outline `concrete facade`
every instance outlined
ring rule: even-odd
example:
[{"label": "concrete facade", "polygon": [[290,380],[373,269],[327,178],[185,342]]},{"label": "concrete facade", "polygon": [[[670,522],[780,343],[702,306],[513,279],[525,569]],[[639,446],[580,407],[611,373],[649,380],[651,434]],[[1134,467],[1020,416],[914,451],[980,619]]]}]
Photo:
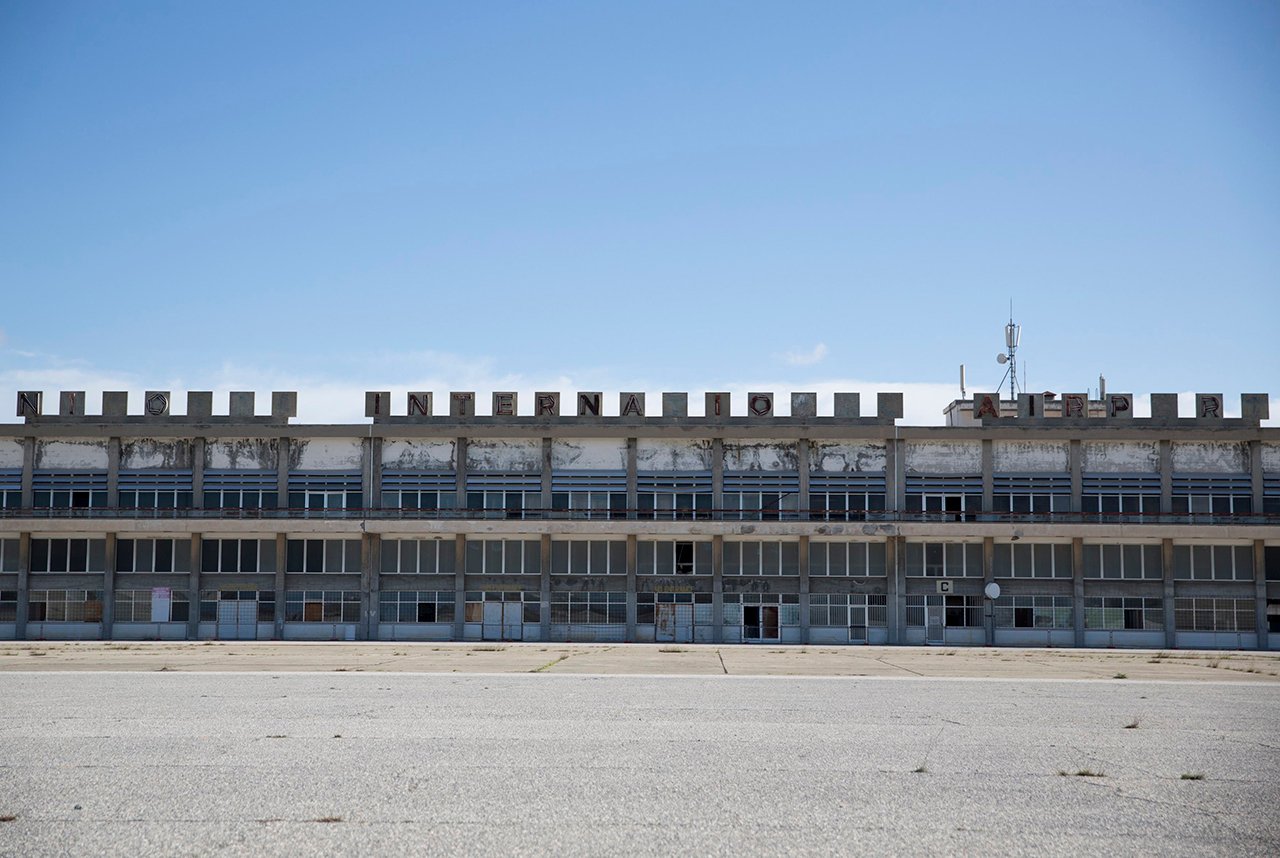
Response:
[{"label": "concrete facade", "polygon": [[1280,649],[1280,430],[1264,428],[1266,397],[1246,396],[1239,418],[1225,418],[1219,394],[1197,396],[1194,414],[1178,416],[1175,399],[1153,394],[1159,416],[1136,419],[1125,403],[997,403],[991,394],[949,406],[947,415],[968,415],[946,427],[901,426],[902,396],[880,393],[875,416],[860,416],[858,394],[837,394],[829,416],[812,393],[790,394],[791,417],[775,414],[786,393],[705,394],[706,416],[689,416],[688,394],[664,393],[655,416],[640,393],[618,393],[616,417],[602,413],[612,397],[596,393],[410,394],[402,407],[390,391],[367,394],[368,424],[295,424],[296,395],[274,393],[271,416],[255,415],[253,394],[233,393],[227,414],[216,414],[209,393],[189,393],[186,416],[172,414],[169,392],[150,392],[134,415],[124,394],[104,395],[103,415],[84,414],[84,392],[60,396],[58,415],[43,415],[44,396],[22,391],[16,401],[24,422],[0,429],[0,639],[205,639],[654,641]]}]

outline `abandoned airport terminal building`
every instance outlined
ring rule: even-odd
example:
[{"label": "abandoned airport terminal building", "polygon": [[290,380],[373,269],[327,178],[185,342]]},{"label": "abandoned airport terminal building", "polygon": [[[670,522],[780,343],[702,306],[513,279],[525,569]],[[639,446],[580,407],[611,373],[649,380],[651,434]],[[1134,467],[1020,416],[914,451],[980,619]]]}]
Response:
[{"label": "abandoned airport terminal building", "polygon": [[183,415],[172,414],[169,392],[148,392],[135,413],[125,393],[103,393],[101,414],[86,414],[84,392],[62,392],[54,415],[38,391],[17,392],[18,423],[0,425],[0,639],[119,639],[658,641],[1280,649],[1280,429],[1266,428],[1268,396],[1242,395],[1238,417],[1227,417],[1222,395],[1197,394],[1193,413],[1181,413],[1175,394],[1152,394],[1149,417],[1135,418],[1132,395],[1022,394],[1012,401],[988,393],[951,403],[943,426],[904,426],[902,394],[878,393],[870,416],[855,392],[826,398],[794,392],[782,417],[772,393],[705,393],[703,416],[690,415],[688,394],[668,393],[649,411],[643,393],[622,393],[608,416],[600,393],[538,393],[523,411],[516,393],[492,393],[488,415],[478,415],[476,394],[367,393],[365,424],[299,425],[296,393],[272,393],[269,415],[258,415],[253,393],[230,393],[224,414],[207,391],[188,393]]}]

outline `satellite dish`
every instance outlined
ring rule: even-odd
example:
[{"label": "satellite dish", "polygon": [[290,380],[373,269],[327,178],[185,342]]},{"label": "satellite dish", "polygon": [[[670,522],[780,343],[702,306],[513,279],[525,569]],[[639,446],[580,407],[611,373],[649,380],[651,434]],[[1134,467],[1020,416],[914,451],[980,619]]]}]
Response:
[{"label": "satellite dish", "polygon": [[999,598],[1001,591],[999,584],[995,582],[992,582],[986,585],[984,592],[988,599],[994,600]]},{"label": "satellite dish", "polygon": [[998,354],[996,359],[998,363],[1003,364],[1008,363],[1008,358],[1006,354],[1001,353]]}]

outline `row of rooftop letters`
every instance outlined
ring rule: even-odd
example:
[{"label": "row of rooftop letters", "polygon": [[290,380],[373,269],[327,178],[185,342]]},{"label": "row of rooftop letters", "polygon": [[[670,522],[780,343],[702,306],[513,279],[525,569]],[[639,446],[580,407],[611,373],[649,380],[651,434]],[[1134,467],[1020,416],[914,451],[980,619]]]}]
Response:
[{"label": "row of rooftop letters", "polygon": [[[1133,419],[1134,394],[1111,394],[1104,400],[1092,401],[1087,394],[1021,394],[1016,402],[1002,403],[997,393],[979,393],[968,403],[973,419],[1040,419],[1045,417]],[[365,415],[376,422],[426,420],[437,417],[433,391],[412,391],[405,393],[403,415],[394,417],[391,391],[371,391],[365,393]],[[142,419],[207,420],[214,418],[212,391],[188,391],[185,415],[173,415],[171,391],[146,391],[143,396]],[[270,417],[257,418],[254,392],[230,392],[226,418],[237,420],[263,419],[283,423],[297,414],[297,393],[272,392]],[[101,415],[87,415],[85,391],[61,391],[57,418],[130,418],[127,391],[103,392]],[[1223,394],[1196,393],[1191,420],[1218,421],[1225,419],[1226,408]],[[532,408],[525,416],[536,420],[562,417],[562,393],[542,390],[533,394]],[[488,417],[511,421],[521,416],[517,391],[493,391]],[[750,419],[775,418],[777,397],[773,392],[750,392],[745,395],[745,416]],[[449,392],[447,417],[453,421],[478,417],[475,391]],[[705,392],[703,419],[719,421],[731,419],[733,401],[731,392]],[[903,395],[899,392],[876,393],[876,414],[868,419],[891,423],[903,416]],[[30,421],[45,419],[43,391],[18,391],[16,401],[16,415]],[[578,418],[605,418],[603,392],[576,392],[572,413]],[[617,418],[654,418],[647,409],[645,392],[623,392],[618,395]],[[1269,397],[1265,394],[1241,395],[1241,420],[1254,425],[1269,417]],[[834,419],[862,420],[860,393],[836,392],[832,397]],[[1151,395],[1151,419],[1160,421],[1179,420],[1178,394],[1156,393]],[[800,419],[818,418],[818,394],[813,392],[791,392],[789,417]],[[661,418],[689,420],[688,393],[670,392],[661,394]]]}]

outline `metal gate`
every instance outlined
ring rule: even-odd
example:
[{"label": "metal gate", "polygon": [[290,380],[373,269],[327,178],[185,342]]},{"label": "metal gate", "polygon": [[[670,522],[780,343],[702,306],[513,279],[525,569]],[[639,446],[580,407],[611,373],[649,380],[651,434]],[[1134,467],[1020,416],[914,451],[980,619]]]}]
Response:
[{"label": "metal gate", "polygon": [[944,609],[942,605],[927,605],[925,609],[926,613],[926,625],[925,644],[945,644]]},{"label": "metal gate", "polygon": [[491,601],[484,603],[482,623],[482,639],[487,640],[519,641],[523,639],[523,604],[519,602],[497,602]]},{"label": "metal gate", "polygon": [[224,640],[257,640],[258,605],[256,600],[220,599],[217,604],[217,625],[216,638]]},{"label": "metal gate", "polygon": [[692,642],[694,637],[694,605],[682,603],[656,603],[655,608],[655,617],[656,625],[655,634],[657,642]]}]

